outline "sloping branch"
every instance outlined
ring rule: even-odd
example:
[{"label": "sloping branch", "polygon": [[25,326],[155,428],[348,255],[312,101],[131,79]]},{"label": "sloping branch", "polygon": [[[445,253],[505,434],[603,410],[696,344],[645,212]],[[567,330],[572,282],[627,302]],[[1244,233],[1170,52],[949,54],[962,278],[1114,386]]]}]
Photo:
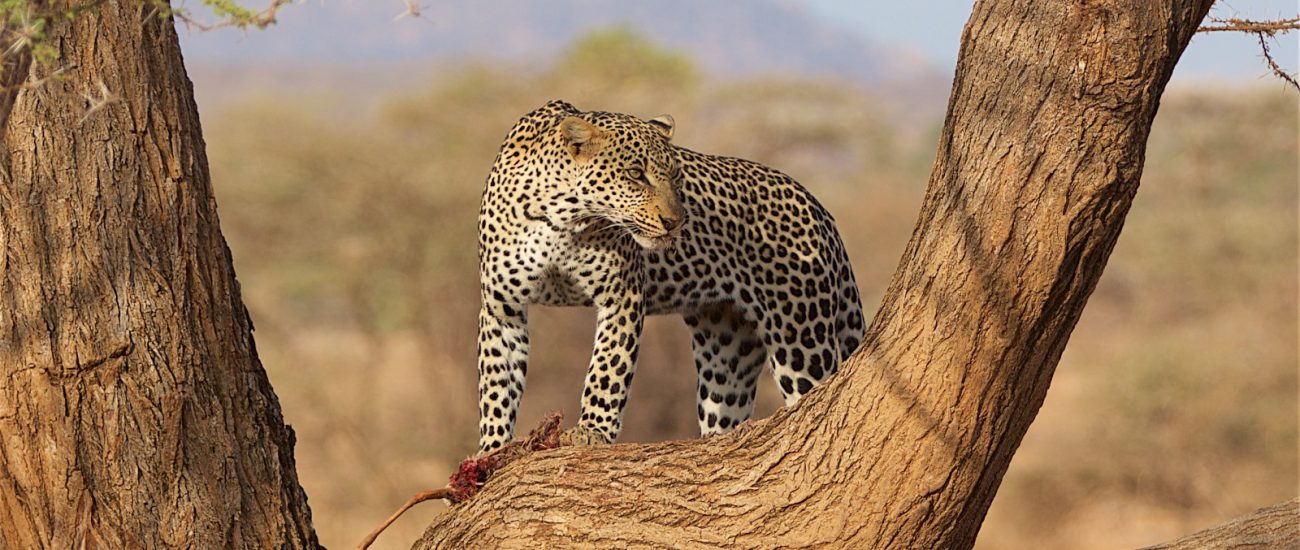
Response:
[{"label": "sloping branch", "polygon": [[1148,547],[1142,550],[1192,550],[1208,548],[1247,548],[1300,549],[1300,497],[1258,510],[1220,525],[1206,529],[1167,543]]}]

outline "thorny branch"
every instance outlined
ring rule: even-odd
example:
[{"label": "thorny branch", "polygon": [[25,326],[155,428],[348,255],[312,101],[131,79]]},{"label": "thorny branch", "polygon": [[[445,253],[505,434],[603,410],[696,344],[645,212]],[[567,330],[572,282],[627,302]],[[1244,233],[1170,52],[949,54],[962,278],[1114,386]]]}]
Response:
[{"label": "thorny branch", "polygon": [[261,11],[236,14],[229,14],[224,18],[214,23],[200,23],[188,13],[182,10],[172,10],[172,15],[188,27],[202,31],[208,31],[221,28],[234,26],[244,28],[251,26],[262,29],[275,24],[278,11],[284,5],[290,3],[291,0],[272,0],[268,6]]},{"label": "thorny branch", "polygon": [[1258,32],[1258,39],[1264,59],[1273,73],[1275,75],[1288,83],[1297,90],[1300,91],[1300,85],[1294,77],[1279,66],[1271,55],[1267,39],[1264,32]]},{"label": "thorny branch", "polygon": [[1222,19],[1210,16],[1210,24],[1199,27],[1197,32],[1240,32],[1265,33],[1271,36],[1275,34],[1288,32],[1288,31],[1300,29],[1300,17],[1283,20],[1257,21],[1235,18]]},{"label": "thorny branch", "polygon": [[1286,19],[1259,21],[1237,18],[1224,18],[1209,17],[1210,24],[1199,27],[1197,32],[1242,32],[1256,34],[1264,60],[1273,74],[1300,92],[1300,84],[1293,75],[1284,70],[1275,60],[1270,49],[1269,40],[1277,35],[1300,29],[1300,17]]}]

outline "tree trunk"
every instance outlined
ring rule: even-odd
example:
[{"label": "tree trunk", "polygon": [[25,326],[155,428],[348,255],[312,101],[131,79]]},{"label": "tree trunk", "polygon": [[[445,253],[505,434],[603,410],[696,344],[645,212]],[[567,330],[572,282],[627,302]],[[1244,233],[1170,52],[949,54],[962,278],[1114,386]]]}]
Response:
[{"label": "tree trunk", "polygon": [[[318,546],[294,466],[293,437],[258,359],[226,244],[219,230],[198,116],[172,21],[158,17],[156,3],[143,0],[109,0],[72,20],[54,19],[47,40],[60,54],[54,63],[5,63],[3,83],[28,82],[5,107],[0,166],[0,394],[0,548],[313,548]],[[59,68],[67,69],[63,77],[40,81]]]},{"label": "tree trunk", "polygon": [[501,470],[475,498],[435,518],[416,548],[519,547],[701,547],[970,548],[1011,458],[1043,400],[1059,357],[1116,241],[1140,180],[1147,137],[1164,84],[1213,0],[986,0],[976,3],[964,35],[946,123],[918,223],[864,344],[835,378],[795,406],[729,434],[700,441],[562,449],[532,455]]},{"label": "tree trunk", "polygon": [[1291,550],[1300,549],[1300,497],[1258,510],[1228,522],[1187,536],[1168,543],[1148,547],[1143,550],[1194,550],[1210,548],[1219,549],[1262,549]]}]

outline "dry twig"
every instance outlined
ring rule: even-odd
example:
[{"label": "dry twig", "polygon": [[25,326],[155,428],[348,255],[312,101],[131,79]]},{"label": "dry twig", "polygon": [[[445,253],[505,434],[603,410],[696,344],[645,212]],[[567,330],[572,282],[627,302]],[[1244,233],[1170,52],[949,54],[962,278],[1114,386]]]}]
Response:
[{"label": "dry twig", "polygon": [[97,79],[96,84],[98,89],[96,94],[89,89],[82,93],[83,98],[87,101],[89,105],[81,118],[79,119],[78,124],[84,123],[91,116],[108,105],[113,103],[119,101],[118,97],[111,93],[102,79]]},{"label": "dry twig", "polygon": [[409,17],[413,19],[418,19],[423,18],[423,9],[428,6],[419,4],[414,0],[401,0],[404,6],[404,11],[395,16],[393,20],[396,21]]},{"label": "dry twig", "polygon": [[235,26],[242,27],[253,26],[260,29],[275,24],[278,11],[284,5],[290,3],[291,0],[273,0],[266,8],[247,17],[228,17],[214,23],[203,23],[198,21],[185,12],[178,10],[172,12],[173,17],[182,22],[189,28],[197,29],[201,31],[208,31],[221,28]]},{"label": "dry twig", "polygon": [[1300,17],[1283,20],[1257,21],[1235,18],[1222,19],[1210,17],[1211,24],[1199,27],[1197,32],[1239,32],[1266,33],[1272,35],[1300,29]]},{"label": "dry twig", "polygon": [[1288,83],[1299,92],[1300,90],[1300,85],[1294,77],[1279,66],[1274,59],[1271,54],[1265,33],[1259,32],[1258,38],[1264,59],[1274,75],[1282,79]]},{"label": "dry twig", "polygon": [[1198,32],[1242,32],[1256,34],[1261,48],[1262,55],[1271,72],[1300,92],[1300,85],[1294,77],[1280,66],[1273,57],[1268,43],[1268,39],[1291,31],[1300,29],[1300,17],[1295,18],[1264,21],[1259,21],[1237,18],[1230,18],[1226,19],[1211,17],[1209,25],[1204,25],[1198,28]]}]

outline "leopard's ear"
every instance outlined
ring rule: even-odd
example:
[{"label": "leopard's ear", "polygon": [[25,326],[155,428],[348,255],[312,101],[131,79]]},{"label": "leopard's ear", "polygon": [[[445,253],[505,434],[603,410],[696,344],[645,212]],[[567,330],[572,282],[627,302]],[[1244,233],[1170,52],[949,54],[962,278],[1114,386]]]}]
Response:
[{"label": "leopard's ear", "polygon": [[675,122],[672,116],[664,114],[656,117],[648,121],[667,140],[671,140],[674,134]]},{"label": "leopard's ear", "polygon": [[601,129],[593,124],[577,116],[569,116],[560,121],[560,130],[565,140],[569,145],[574,155],[580,155],[588,150],[594,139],[600,134]]}]

